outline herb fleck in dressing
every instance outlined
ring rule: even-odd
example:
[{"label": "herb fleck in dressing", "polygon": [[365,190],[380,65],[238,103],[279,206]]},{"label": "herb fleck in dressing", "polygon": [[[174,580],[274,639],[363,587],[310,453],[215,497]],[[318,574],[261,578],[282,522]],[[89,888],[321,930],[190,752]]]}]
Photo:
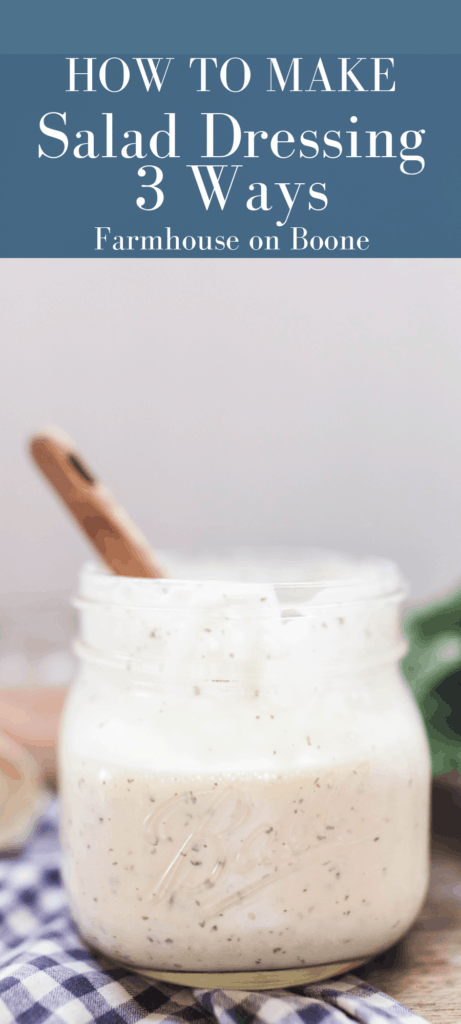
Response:
[{"label": "herb fleck in dressing", "polygon": [[82,668],[65,713],[61,743],[64,873],[74,915],[87,942],[111,956],[138,968],[186,971],[236,971],[302,967],[367,956],[393,943],[407,929],[419,911],[427,883],[429,765],[425,737],[415,706],[395,667],[399,643],[396,583],[382,569],[368,566],[360,583],[288,589],[289,595],[269,584],[210,584],[125,580],[87,569],[82,578]]}]

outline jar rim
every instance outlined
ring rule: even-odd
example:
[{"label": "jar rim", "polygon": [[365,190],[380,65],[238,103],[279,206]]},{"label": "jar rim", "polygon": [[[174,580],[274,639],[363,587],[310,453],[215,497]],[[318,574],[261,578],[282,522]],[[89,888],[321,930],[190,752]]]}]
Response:
[{"label": "jar rim", "polygon": [[[407,586],[396,563],[385,559],[354,560],[328,553],[315,552],[311,579],[267,579],[256,580],[189,578],[165,578],[157,579],[119,576],[112,574],[107,568],[90,561],[83,565],[80,575],[79,600],[134,608],[163,606],[200,607],[202,603],[245,603],[254,600],[273,602],[275,597],[277,605],[329,605],[346,604],[379,599],[400,601],[407,595]],[[321,555],[327,558],[328,572],[322,572]]]}]

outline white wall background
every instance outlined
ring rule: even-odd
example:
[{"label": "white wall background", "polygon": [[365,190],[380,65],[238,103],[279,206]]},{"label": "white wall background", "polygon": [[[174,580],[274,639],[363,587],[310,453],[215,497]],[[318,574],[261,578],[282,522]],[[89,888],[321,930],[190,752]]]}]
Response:
[{"label": "white wall background", "polygon": [[87,547],[27,459],[25,445],[28,434],[46,423],[57,423],[73,435],[86,458],[157,546],[208,549],[240,544],[316,544],[359,554],[385,554],[398,560],[412,583],[415,598],[442,589],[461,574],[461,348],[459,330],[459,260],[244,260],[19,260],[0,261],[2,348],[0,367],[0,466],[2,489],[0,508],[0,593],[70,589]]}]

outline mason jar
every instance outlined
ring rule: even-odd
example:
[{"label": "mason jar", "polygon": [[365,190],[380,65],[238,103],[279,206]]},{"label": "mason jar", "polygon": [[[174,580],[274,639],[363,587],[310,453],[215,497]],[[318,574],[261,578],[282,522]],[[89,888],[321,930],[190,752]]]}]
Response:
[{"label": "mason jar", "polygon": [[82,573],[77,606],[80,612],[79,673],[68,697],[61,733],[62,838],[65,881],[75,921],[89,946],[149,977],[206,987],[271,988],[326,977],[354,967],[397,941],[417,917],[427,888],[430,766],[426,738],[418,711],[397,665],[405,650],[398,615],[405,588],[394,564],[381,561],[354,563],[331,559],[305,572],[301,582],[251,582],[122,578],[88,565]]}]

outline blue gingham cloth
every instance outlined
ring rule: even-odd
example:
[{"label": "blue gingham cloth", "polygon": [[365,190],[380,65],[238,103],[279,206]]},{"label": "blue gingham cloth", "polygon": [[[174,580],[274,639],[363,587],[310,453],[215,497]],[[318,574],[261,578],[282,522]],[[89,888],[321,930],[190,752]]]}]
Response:
[{"label": "blue gingham cloth", "polygon": [[89,952],[83,943],[71,919],[61,879],[57,803],[52,801],[38,823],[30,842],[18,856],[0,858],[0,1024],[134,1024],[139,1021],[167,1024],[314,1024],[346,1024],[351,1021],[372,1024],[403,1020],[409,1024],[428,1024],[420,1017],[351,975],[295,989],[255,993],[217,990],[192,990],[161,982],[152,983],[122,967],[117,967]]}]

